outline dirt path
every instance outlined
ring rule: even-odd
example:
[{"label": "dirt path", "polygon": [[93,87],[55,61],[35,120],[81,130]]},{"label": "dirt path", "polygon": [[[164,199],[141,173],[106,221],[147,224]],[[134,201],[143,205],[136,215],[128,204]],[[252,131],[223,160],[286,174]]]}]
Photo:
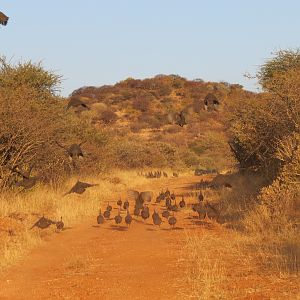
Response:
[{"label": "dirt path", "polygon": [[[170,230],[169,224],[164,223],[160,229],[153,226],[151,218],[145,223],[140,220],[134,221],[130,228],[115,226],[113,220],[107,222],[101,226],[97,226],[95,217],[51,237],[43,245],[31,252],[29,256],[16,266],[0,276],[0,299],[123,299],[183,299],[181,292],[190,289],[184,279],[184,267],[179,263],[186,230],[197,229],[187,217],[188,211],[182,211],[176,215],[178,222],[178,229]],[[153,180],[149,180],[149,187],[153,186],[157,190],[167,186],[176,193],[180,193],[189,185],[199,179],[195,177],[170,179],[167,184]],[[152,215],[153,207],[150,211]]]}]

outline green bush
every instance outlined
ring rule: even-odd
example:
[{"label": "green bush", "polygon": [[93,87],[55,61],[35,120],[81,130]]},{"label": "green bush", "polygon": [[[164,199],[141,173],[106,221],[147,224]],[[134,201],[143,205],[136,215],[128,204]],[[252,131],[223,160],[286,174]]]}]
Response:
[{"label": "green bush", "polygon": [[294,62],[292,68],[288,68],[286,64],[286,58],[289,62],[291,52],[280,52],[274,59],[266,63],[257,77],[263,79],[262,83],[270,92],[242,101],[238,101],[232,105],[229,121],[232,138],[231,145],[234,154],[242,168],[251,168],[262,171],[274,179],[278,176],[285,163],[277,154],[281,143],[288,137],[292,137],[299,130],[300,122],[300,65]]},{"label": "green bush", "polygon": [[35,64],[30,61],[24,63],[20,62],[14,65],[7,62],[5,57],[0,57],[0,88],[5,88],[11,90],[17,89],[21,89],[25,87],[34,90],[38,95],[39,99],[45,99],[50,96],[54,96],[56,92],[60,90],[61,79],[62,77],[50,71],[45,70],[40,63]]}]

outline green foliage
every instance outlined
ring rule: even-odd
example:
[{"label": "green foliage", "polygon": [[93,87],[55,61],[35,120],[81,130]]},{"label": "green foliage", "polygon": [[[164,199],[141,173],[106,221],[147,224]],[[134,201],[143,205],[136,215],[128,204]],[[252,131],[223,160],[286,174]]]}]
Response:
[{"label": "green foliage", "polygon": [[[73,143],[86,142],[86,148],[90,145],[101,146],[107,141],[107,137],[101,130],[97,130],[91,124],[91,120],[83,114],[80,118],[70,111],[64,109],[65,104],[60,98],[53,96],[51,90],[46,88],[41,82],[46,78],[48,73],[30,63],[26,63],[13,66],[7,64],[0,74],[1,81],[0,90],[0,117],[1,121],[0,134],[0,187],[6,187],[12,185],[17,178],[15,173],[10,170],[17,167],[21,170],[27,170],[33,166],[33,175],[39,175],[42,180],[49,181],[57,180],[66,175],[66,171],[71,171],[73,168],[68,159],[65,151],[58,147],[55,142],[58,141],[67,146]],[[48,80],[49,87],[54,87]]]},{"label": "green foliage", "polygon": [[26,62],[20,62],[14,65],[7,62],[5,57],[0,57],[0,88],[17,89],[24,87],[30,88],[37,92],[39,97],[44,99],[50,95],[54,96],[57,91],[59,91],[59,87],[61,83],[61,76],[54,73],[46,70],[42,67],[40,63],[35,64],[30,61]]},{"label": "green foliage", "polygon": [[[253,168],[265,172],[273,179],[279,176],[287,162],[278,156],[279,152],[283,152],[282,147],[288,147],[282,143],[288,138],[295,139],[295,133],[299,133],[300,123],[300,64],[296,58],[300,56],[298,52],[281,51],[271,62],[267,62],[262,68],[263,72],[259,73],[258,77],[263,80],[264,87],[268,88],[269,92],[246,100],[236,102],[232,106],[229,120],[232,137],[231,147],[242,168]],[[294,140],[294,143],[300,143]]]},{"label": "green foliage", "polygon": [[271,89],[270,83],[276,74],[281,74],[286,72],[292,69],[300,69],[300,49],[296,50],[281,50],[275,53],[274,57],[266,61],[261,67],[257,77],[258,77],[259,83],[267,90]]}]

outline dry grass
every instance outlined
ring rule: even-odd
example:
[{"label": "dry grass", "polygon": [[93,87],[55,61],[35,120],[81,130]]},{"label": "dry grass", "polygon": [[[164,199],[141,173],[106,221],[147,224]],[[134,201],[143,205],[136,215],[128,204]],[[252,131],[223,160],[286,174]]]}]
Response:
[{"label": "dry grass", "polygon": [[188,296],[192,299],[280,299],[299,299],[300,294],[299,275],[285,272],[282,268],[276,270],[272,268],[268,268],[261,262],[270,258],[270,253],[263,252],[254,246],[254,240],[250,238],[233,231],[223,230],[216,230],[208,232],[204,229],[200,234],[188,233],[186,239],[186,247],[183,253],[188,253],[187,258],[187,278],[191,286],[191,292]]},{"label": "dry grass", "polygon": [[63,194],[70,189],[78,178],[72,178],[58,189],[53,189],[48,186],[38,186],[34,189],[25,193],[4,193],[0,194],[0,270],[15,262],[31,249],[42,242],[47,236],[55,232],[56,228],[52,226],[47,230],[29,229],[34,223],[39,218],[43,215],[53,220],[59,220],[62,215],[65,226],[69,227],[86,217],[96,215],[102,204],[114,200],[121,195],[125,195],[125,191],[133,188],[137,189],[147,182],[146,178],[137,176],[136,171],[115,171],[110,174],[105,176],[80,178],[81,181],[100,184],[98,186],[87,189],[83,195],[72,194],[62,197]]},{"label": "dry grass", "polygon": [[[299,218],[297,224],[297,217],[291,196],[286,193],[279,194],[275,193],[274,199],[280,200],[275,208],[259,202],[255,196],[260,182],[260,178],[244,179],[239,176],[230,176],[222,177],[218,176],[213,182],[218,183],[226,181],[233,185],[233,189],[205,190],[205,197],[208,201],[217,203],[222,210],[221,214],[225,223],[221,226],[214,225],[213,230],[208,230],[203,227],[201,231],[196,233],[192,232],[187,235],[185,253],[188,253],[187,276],[192,288],[190,298],[195,299],[300,299],[300,247]],[[272,199],[272,193],[266,194],[265,199]]]}]

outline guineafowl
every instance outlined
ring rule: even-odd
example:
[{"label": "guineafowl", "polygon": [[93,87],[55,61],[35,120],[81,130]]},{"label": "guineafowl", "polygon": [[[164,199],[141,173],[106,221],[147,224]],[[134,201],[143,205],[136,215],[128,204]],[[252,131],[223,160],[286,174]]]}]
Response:
[{"label": "guineafowl", "polygon": [[129,206],[129,204],[128,200],[126,200],[123,205],[123,209],[126,210],[128,210]]},{"label": "guineafowl", "polygon": [[56,223],[56,227],[58,230],[62,230],[64,228],[64,224],[62,220],[62,216],[61,215],[61,220],[57,222]]},{"label": "guineafowl", "polygon": [[105,220],[104,217],[101,212],[101,210],[100,208],[99,215],[97,217],[97,223],[99,224],[103,224]]},{"label": "guineafowl", "polygon": [[161,201],[165,199],[165,195],[162,191],[157,197],[156,199],[156,203],[160,203]]},{"label": "guineafowl", "polygon": [[204,199],[204,196],[201,190],[200,193],[198,196],[199,203],[200,201],[201,203]]},{"label": "guineafowl", "polygon": [[184,208],[186,204],[183,196],[182,195],[182,199],[179,203],[180,208]]},{"label": "guineafowl", "polygon": [[171,200],[168,196],[166,199],[166,207],[170,207],[171,205]]},{"label": "guineafowl", "polygon": [[105,219],[109,219],[110,217],[110,211],[108,210],[106,210],[103,215]]},{"label": "guineafowl", "polygon": [[171,205],[170,210],[172,211],[176,211],[174,212],[178,211],[178,204],[177,206],[176,201],[175,199],[175,204],[173,205]]},{"label": "guineafowl", "polygon": [[152,215],[153,222],[155,218],[159,217],[159,215],[156,211],[155,209]]},{"label": "guineafowl", "polygon": [[145,206],[144,206],[141,212],[141,215],[144,221],[150,217],[149,208]]},{"label": "guineafowl", "polygon": [[122,221],[122,216],[120,214],[120,209],[118,215],[116,215],[114,219],[116,224],[120,224]]},{"label": "guineafowl", "polygon": [[173,230],[175,225],[177,222],[177,220],[174,215],[172,216],[168,219],[168,222],[171,227],[172,225]]},{"label": "guineafowl", "polygon": [[78,180],[75,184],[71,189],[71,190],[63,195],[64,196],[65,196],[72,193],[81,194],[85,192],[86,188],[93,187],[93,186],[97,186],[99,184],[91,184],[83,182],[82,182]]},{"label": "guineafowl", "polygon": [[171,193],[170,192],[168,189],[168,187],[165,193],[164,193],[166,197],[170,196]]},{"label": "guineafowl", "polygon": [[232,189],[232,185],[231,184],[226,182],[224,185],[226,188]]},{"label": "guineafowl", "polygon": [[162,222],[162,220],[159,215],[160,214],[156,214],[155,216],[154,214],[154,218],[152,214],[153,220],[154,225],[156,225],[160,226]]},{"label": "guineafowl", "polygon": [[44,214],[43,217],[42,217],[29,229],[34,229],[32,228],[37,227],[41,229],[44,229],[48,228],[51,224],[55,224],[57,223],[53,221],[44,217]]},{"label": "guineafowl", "polygon": [[206,214],[206,210],[202,203],[197,203],[192,206],[193,211],[197,212],[199,216],[199,219],[203,219],[204,218]]},{"label": "guineafowl", "polygon": [[140,208],[137,206],[135,206],[134,210],[134,214],[137,218],[140,214]]},{"label": "guineafowl", "polygon": [[174,192],[170,195],[170,198],[173,200],[177,199],[176,198],[176,196]]},{"label": "guineafowl", "polygon": [[163,210],[162,217],[163,217],[167,219],[169,218],[170,214],[171,213],[167,210],[165,210],[164,212]]},{"label": "guineafowl", "polygon": [[4,14],[4,13],[0,11],[0,23],[1,25],[6,26],[8,22],[9,18],[9,17]]},{"label": "guineafowl", "polygon": [[120,208],[121,209],[122,204],[122,200],[120,198],[117,202],[117,204]]},{"label": "guineafowl", "polygon": [[125,222],[129,227],[132,221],[132,217],[129,212],[129,210],[127,210],[127,214],[125,218]]},{"label": "guineafowl", "polygon": [[110,212],[112,210],[112,206],[110,204],[109,206],[109,201],[106,209],[106,210]]},{"label": "guineafowl", "polygon": [[205,206],[206,208],[206,213],[208,218],[212,219],[216,219],[216,220],[218,219],[220,215],[220,211],[215,207],[211,204],[207,202]]}]

